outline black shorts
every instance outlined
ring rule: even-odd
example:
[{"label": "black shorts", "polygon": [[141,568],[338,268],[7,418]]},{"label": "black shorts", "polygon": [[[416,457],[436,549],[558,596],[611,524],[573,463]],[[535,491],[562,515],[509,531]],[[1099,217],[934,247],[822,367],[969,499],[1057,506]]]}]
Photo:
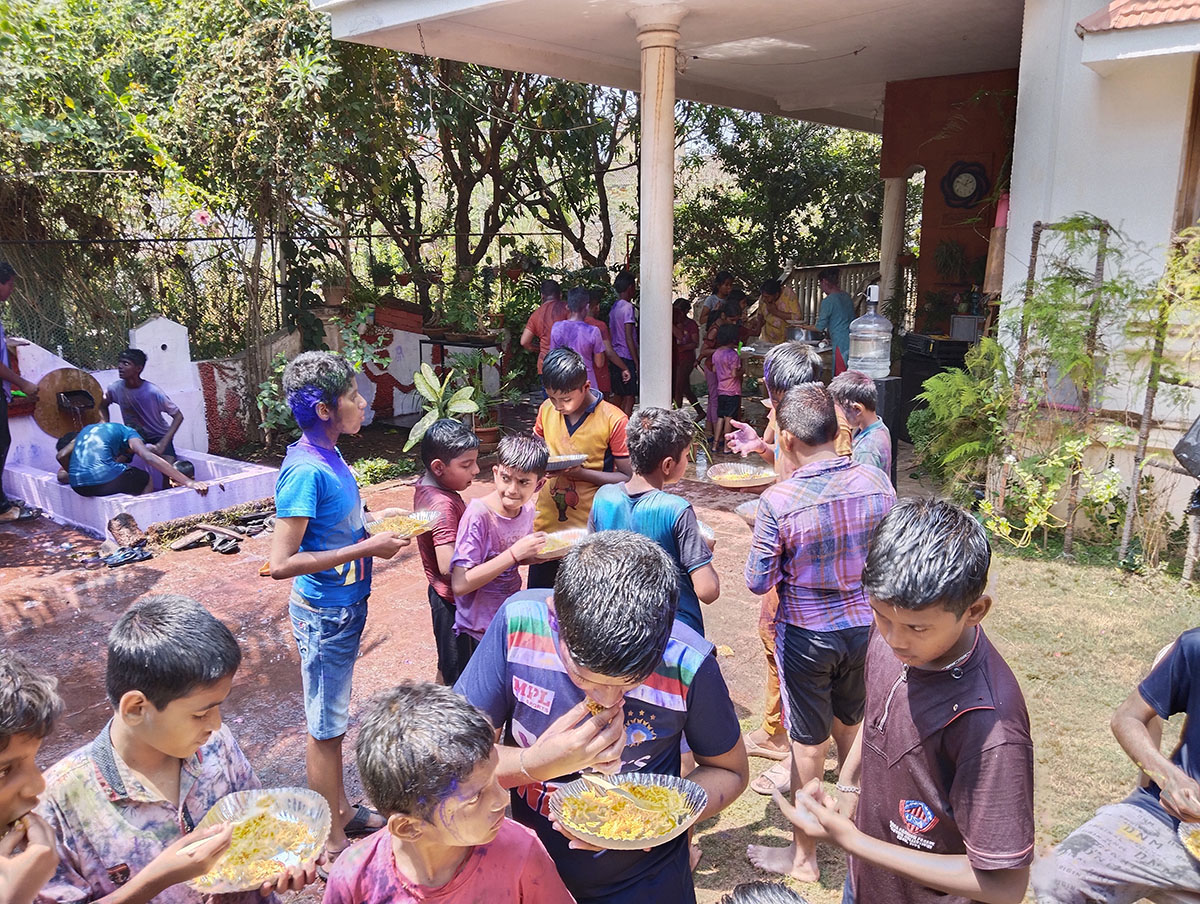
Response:
[{"label": "black shorts", "polygon": [[828,632],[813,631],[788,624],[777,626],[776,655],[784,693],[784,705],[789,736],[795,742],[810,746],[823,744],[830,738],[834,718],[847,725],[855,725],[862,721],[865,702],[865,681],[864,670],[868,643],[869,625]]},{"label": "black shorts", "polygon": [[632,397],[637,395],[638,378],[637,369],[632,359],[622,357],[622,360],[630,374],[630,379],[626,381],[622,380],[620,368],[610,362],[608,363],[611,388],[610,395],[617,396],[627,396]]},{"label": "black shorts", "polygon": [[718,395],[717,404],[717,417],[733,417],[737,415],[741,404],[741,395]]},{"label": "black shorts", "polygon": [[131,466],[126,466],[124,471],[117,477],[103,484],[72,487],[80,495],[90,497],[97,497],[108,496],[123,493],[134,495],[140,494],[147,484],[150,476],[148,472]]},{"label": "black shorts", "polygon": [[456,635],[454,629],[456,613],[456,607],[453,600],[442,597],[433,586],[429,585],[428,592],[437,657],[437,667],[447,685],[452,687],[461,674],[474,648],[468,643],[474,640],[467,635]]}]

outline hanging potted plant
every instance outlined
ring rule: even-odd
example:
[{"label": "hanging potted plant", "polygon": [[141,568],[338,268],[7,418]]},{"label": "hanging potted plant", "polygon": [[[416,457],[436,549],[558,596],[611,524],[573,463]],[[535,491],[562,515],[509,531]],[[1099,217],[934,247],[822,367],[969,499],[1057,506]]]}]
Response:
[{"label": "hanging potted plant", "polygon": [[369,271],[374,285],[378,288],[385,288],[391,285],[395,277],[395,271],[391,265],[383,261],[376,261],[370,265]]},{"label": "hanging potted plant", "polygon": [[339,268],[335,265],[328,265],[321,271],[321,279],[322,293],[326,305],[332,307],[338,307],[342,305],[348,293],[349,277],[345,270]]}]

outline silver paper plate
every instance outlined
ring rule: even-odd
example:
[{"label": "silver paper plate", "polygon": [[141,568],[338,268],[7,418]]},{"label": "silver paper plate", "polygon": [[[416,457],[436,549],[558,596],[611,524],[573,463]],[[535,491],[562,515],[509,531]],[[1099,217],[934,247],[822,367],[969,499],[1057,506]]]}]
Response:
[{"label": "silver paper plate", "polygon": [[584,791],[596,791],[595,787],[582,778],[558,787],[550,798],[550,810],[556,821],[572,835],[595,846],[613,850],[641,850],[648,847],[655,847],[670,841],[687,831],[697,820],[707,805],[707,795],[703,788],[691,781],[679,777],[659,774],[622,773],[606,779],[617,785],[633,784],[665,787],[679,792],[683,795],[686,809],[677,816],[675,827],[670,831],[660,835],[636,839],[613,839],[594,834],[563,819],[562,809],[564,800],[580,795]]}]

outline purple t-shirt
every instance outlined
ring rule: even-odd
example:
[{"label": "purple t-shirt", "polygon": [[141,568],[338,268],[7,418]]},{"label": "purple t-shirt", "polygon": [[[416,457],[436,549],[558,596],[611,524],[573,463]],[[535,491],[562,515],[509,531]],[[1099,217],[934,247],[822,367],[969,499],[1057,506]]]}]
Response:
[{"label": "purple t-shirt", "polygon": [[164,435],[170,425],[163,417],[172,418],[179,412],[178,406],[154,383],[145,380],[136,388],[132,389],[119,379],[108,387],[106,394],[120,408],[123,422],[136,430],[146,439],[156,441]]},{"label": "purple t-shirt", "polygon": [[713,354],[713,367],[718,383],[718,395],[727,396],[741,396],[741,382],[738,373],[738,366],[740,362],[740,355],[735,348],[726,346],[716,349]]},{"label": "purple t-shirt", "polygon": [[594,367],[594,356],[606,354],[603,339],[598,328],[583,321],[564,320],[554,323],[551,332],[551,348],[567,347],[577,352],[585,362],[589,382],[594,390],[598,387]]},{"label": "purple t-shirt", "polygon": [[[461,566],[468,570],[484,563],[507,550],[518,540],[532,532],[536,509],[535,502],[531,499],[516,518],[508,518],[493,511],[479,498],[468,503],[460,521],[451,563],[451,569]],[[480,641],[500,606],[509,596],[521,589],[522,581],[518,566],[513,564],[492,581],[476,590],[456,598],[456,633],[469,635]]]},{"label": "purple t-shirt", "polygon": [[626,359],[632,359],[632,354],[627,342],[625,324],[636,323],[636,316],[632,303],[625,299],[619,299],[612,307],[609,317],[609,323],[611,340],[614,350],[619,357]]}]

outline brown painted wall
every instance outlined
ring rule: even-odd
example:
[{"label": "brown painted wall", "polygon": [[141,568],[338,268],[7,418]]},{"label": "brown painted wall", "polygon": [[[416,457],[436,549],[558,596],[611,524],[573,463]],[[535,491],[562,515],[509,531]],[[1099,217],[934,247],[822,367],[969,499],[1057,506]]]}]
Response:
[{"label": "brown painted wall", "polygon": [[990,230],[994,222],[995,206],[990,199],[966,209],[947,206],[941,187],[942,178],[957,160],[982,164],[993,188],[1011,152],[1017,78],[1015,69],[887,83],[885,97],[883,137],[880,167],[881,178],[906,177],[924,167],[925,185],[917,279],[918,291],[917,329],[927,332],[949,331],[949,312],[929,319],[923,311],[928,291],[956,292],[970,289],[969,276],[953,282],[939,274],[935,265],[935,250],[942,241],[958,241],[965,247],[967,261],[986,256]]}]

